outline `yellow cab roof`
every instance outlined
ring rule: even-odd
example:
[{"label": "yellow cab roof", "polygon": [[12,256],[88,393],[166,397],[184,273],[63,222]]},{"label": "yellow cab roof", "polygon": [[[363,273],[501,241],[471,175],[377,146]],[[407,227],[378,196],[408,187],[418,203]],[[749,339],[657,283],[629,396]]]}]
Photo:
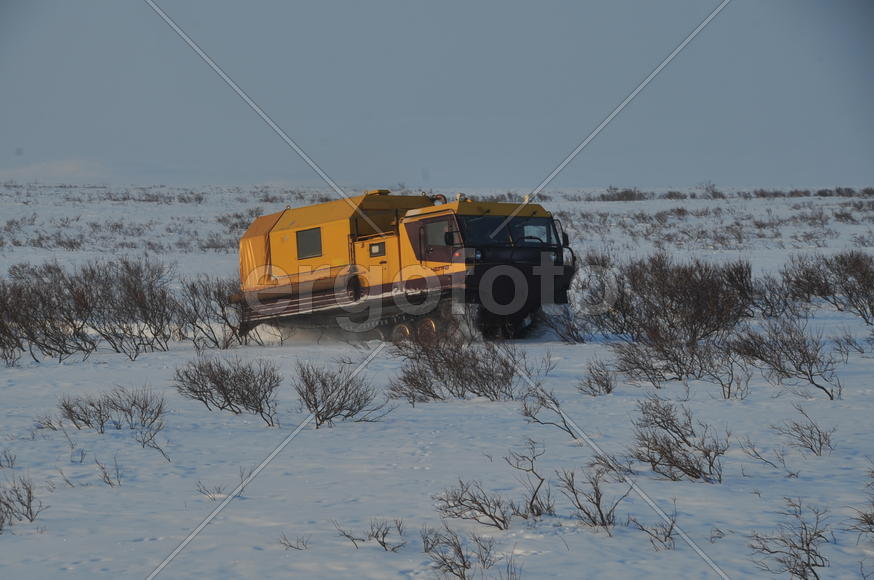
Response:
[{"label": "yellow cab roof", "polygon": [[335,200],[297,208],[289,208],[284,211],[274,226],[273,230],[298,229],[313,226],[318,226],[326,222],[349,219],[360,205],[365,195]]},{"label": "yellow cab roof", "polygon": [[358,196],[330,201],[297,208],[287,208],[282,211],[260,217],[255,220],[243,237],[247,238],[267,235],[271,231],[315,227],[328,222],[351,219],[359,207],[363,212],[374,211],[398,210],[407,217],[412,217],[443,213],[450,211],[462,215],[490,215],[507,216],[513,214],[521,216],[551,217],[551,213],[545,210],[541,205],[532,203],[485,202],[470,198],[464,198],[436,205],[425,195],[415,196],[390,195],[384,190],[375,190]]},{"label": "yellow cab roof", "polygon": [[351,219],[359,208],[365,215],[369,212],[388,211],[400,210],[402,214],[406,210],[431,205],[432,201],[427,196],[396,196],[390,195],[384,190],[375,190],[362,195],[286,210],[274,226],[273,230],[298,229],[309,227],[314,227],[327,222]]},{"label": "yellow cab roof", "polygon": [[528,203],[530,204],[499,202],[482,202],[475,199],[465,198],[438,205],[409,210],[406,214],[407,217],[421,216],[443,212],[448,210],[460,215],[495,215],[502,216],[515,215],[527,217],[551,217],[551,213],[538,204]]},{"label": "yellow cab roof", "polygon": [[432,205],[432,201],[426,196],[409,196],[389,195],[386,190],[374,190],[361,195],[295,208],[286,208],[285,210],[257,218],[243,237],[254,237],[274,231],[315,227],[325,223],[341,220],[349,220],[359,208],[365,213],[372,211],[391,211],[398,210],[402,213],[408,210]]}]

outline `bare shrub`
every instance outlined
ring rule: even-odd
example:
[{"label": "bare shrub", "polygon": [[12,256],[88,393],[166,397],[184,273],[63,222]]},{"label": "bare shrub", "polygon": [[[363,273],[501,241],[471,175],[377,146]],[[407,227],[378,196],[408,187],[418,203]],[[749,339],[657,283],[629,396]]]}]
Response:
[{"label": "bare shrub", "polygon": [[210,232],[205,239],[198,239],[198,246],[201,251],[212,250],[218,252],[227,252],[237,248],[238,237],[234,236],[223,236],[216,232]]},{"label": "bare shrub", "polygon": [[824,544],[830,543],[830,529],[827,523],[828,510],[810,506],[805,507],[800,499],[785,498],[786,507],[782,513],[784,518],[773,532],[768,534],[753,533],[751,540],[750,547],[758,558],[755,562],[760,569],[775,574],[787,573],[796,578],[805,579],[820,579],[818,569],[829,566],[829,559],[821,552]]},{"label": "bare shrub", "polygon": [[856,513],[852,518],[852,523],[848,529],[850,531],[856,532],[860,538],[865,535],[869,540],[874,540],[874,497],[870,497],[867,506],[861,509],[857,509],[853,508]]},{"label": "bare shrub", "polygon": [[375,403],[377,396],[375,390],[364,377],[358,375],[358,369],[353,369],[351,365],[344,364],[335,369],[307,362],[297,362],[297,375],[293,380],[293,386],[299,396],[301,408],[305,409],[314,415],[314,421],[317,429],[324,425],[333,425],[334,421],[377,421],[392,409],[386,409],[385,403]]},{"label": "bare shrub", "polygon": [[134,431],[134,438],[144,448],[148,447],[157,450],[169,461],[169,458],[158,443],[157,438],[164,427],[164,417],[167,411],[165,400],[162,394],[157,393],[146,387],[129,390],[122,387],[116,387],[108,396],[110,406],[114,410],[119,421],[124,423],[128,429]]},{"label": "bare shrub", "polygon": [[240,332],[242,317],[241,305],[231,302],[231,296],[239,290],[238,283],[231,279],[201,276],[183,281],[179,299],[179,316],[183,332],[194,344],[199,351],[207,348],[226,349],[235,344],[240,344],[246,342]]},{"label": "bare shrub", "polygon": [[602,332],[619,338],[625,342],[613,346],[617,356],[617,369],[633,378],[647,380],[658,388],[663,381],[702,377],[701,344],[705,341],[720,341],[731,332],[742,318],[750,314],[754,296],[749,263],[741,261],[719,265],[696,261],[675,264],[666,254],[658,254],[647,259],[635,261],[623,265],[617,278],[618,289],[617,298],[612,308],[594,320]]},{"label": "bare shrub", "polygon": [[749,310],[753,297],[749,263],[741,261],[719,265],[698,261],[677,264],[665,254],[657,254],[648,258],[630,262],[620,266],[617,278],[618,290],[617,299],[613,307],[597,320],[602,331],[630,341],[642,342],[655,346],[667,342],[694,343],[707,338],[723,335],[732,329]]},{"label": "bare shrub", "polygon": [[[107,425],[111,423],[114,417],[113,408],[108,397],[100,395],[96,396],[87,395],[81,396],[63,395],[59,403],[61,417],[69,421],[80,431],[84,426],[95,430],[100,434],[104,433]],[[118,424],[109,426],[119,428]]]},{"label": "bare shrub", "polygon": [[798,315],[798,306],[793,294],[787,286],[785,280],[769,274],[755,280],[754,291],[753,309],[765,318],[777,318],[787,315]]},{"label": "bare shrub", "polygon": [[[731,304],[734,309],[730,317],[723,322],[725,326],[731,325],[734,316],[748,317],[753,315],[753,308],[756,297],[756,285],[752,275],[751,264],[743,259],[714,266],[717,279],[721,280],[721,288],[724,295],[723,299],[727,304]],[[719,334],[718,330],[714,332]]]},{"label": "bare shrub", "polygon": [[[444,523],[443,529],[439,530],[425,526],[421,532],[423,550],[431,559],[438,572],[447,577],[452,577],[462,580],[470,580],[481,575],[483,571],[492,567],[497,563],[498,558],[494,551],[494,540],[472,533],[470,539],[465,538],[450,528]],[[518,578],[520,568],[513,563],[511,557],[508,561],[507,572],[513,575],[506,578]]]},{"label": "bare shrub", "polygon": [[851,353],[861,355],[865,353],[865,349],[864,345],[860,343],[850,331],[845,329],[840,335],[833,337],[836,350],[845,364],[847,364]]},{"label": "bare shrub", "polygon": [[646,381],[656,388],[661,388],[663,383],[674,380],[682,381],[691,378],[701,378],[703,374],[704,364],[701,358],[703,351],[699,343],[645,341],[647,342],[616,343],[611,346],[616,356],[616,369],[633,380]]},{"label": "bare shrub", "polygon": [[12,364],[24,349],[37,361],[42,357],[56,358],[61,361],[77,353],[86,358],[103,342],[116,352],[123,353],[133,360],[143,352],[166,350],[176,331],[176,301],[170,289],[171,268],[146,258],[134,259],[124,257],[108,262],[94,262],[70,271],[55,263],[36,266],[19,264],[9,268],[10,280],[0,283],[0,302],[5,313],[0,320],[0,353],[8,364]]},{"label": "bare shrub", "polygon": [[512,511],[509,504],[502,497],[489,495],[482,487],[480,483],[475,481],[467,482],[459,480],[458,486],[450,488],[433,497],[437,504],[436,509],[442,517],[470,520],[502,530],[507,530],[510,526]]},{"label": "bare shrub", "polygon": [[7,316],[9,306],[6,305],[4,295],[4,283],[0,279],[0,359],[6,367],[12,367],[16,365],[24,353],[24,346],[17,336],[12,332]]},{"label": "bare shrub", "polygon": [[2,453],[0,453],[0,468],[10,469],[14,469],[16,461],[16,455],[8,449],[3,449]]},{"label": "bare shrub", "polygon": [[679,480],[685,477],[711,482],[721,482],[722,476],[721,458],[729,447],[729,434],[721,435],[709,425],[700,421],[695,421],[689,408],[682,405],[676,405],[657,397],[650,397],[638,403],[640,415],[635,421],[634,445],[630,450],[630,455],[639,461],[648,463],[653,471],[672,480]]},{"label": "bare shrub", "polygon": [[[135,440],[143,447],[153,448],[170,460],[158,443],[157,437],[164,428],[164,417],[167,411],[163,395],[154,392],[147,387],[132,389],[117,387],[111,391],[98,395],[63,396],[59,402],[60,417],[69,421],[78,429],[87,428],[93,429],[102,434],[107,428],[118,429],[126,428],[133,431]],[[40,419],[42,425],[56,431],[58,426],[52,417],[47,416]]]},{"label": "bare shrub", "polygon": [[259,415],[269,427],[275,426],[277,422],[277,407],[276,392],[282,381],[282,377],[273,363],[263,360],[245,362],[238,359],[225,360],[203,358],[192,361],[176,370],[174,383],[181,396],[202,402],[209,410],[216,409],[229,411],[237,415],[244,411]]},{"label": "bare shrub", "polygon": [[343,529],[337,521],[333,521],[333,524],[337,530],[339,535],[349,540],[353,544],[356,549],[358,549],[358,542],[363,543],[367,541],[367,537],[360,537],[356,536],[350,531]]},{"label": "bare shrub", "polygon": [[147,386],[130,389],[122,387],[116,387],[106,396],[111,406],[117,413],[122,423],[129,429],[133,430],[152,429],[156,427],[160,430],[163,417],[166,412],[166,403],[163,395],[153,391]]},{"label": "bare shrub", "polygon": [[526,490],[526,495],[521,503],[510,502],[510,508],[513,515],[527,519],[531,518],[535,519],[547,515],[553,515],[555,511],[555,504],[551,497],[549,483],[536,469],[536,460],[546,452],[544,448],[529,438],[523,451],[510,451],[510,455],[504,458],[511,467],[523,473],[521,480]]},{"label": "bare shrub", "polygon": [[577,390],[582,393],[593,397],[612,393],[615,388],[616,380],[615,371],[609,367],[606,363],[599,359],[591,360],[587,365],[587,373],[577,384]]},{"label": "bare shrub", "polygon": [[701,379],[719,386],[723,399],[727,400],[732,398],[745,399],[750,390],[749,383],[752,377],[752,371],[742,356],[733,350],[729,343],[707,342],[701,346]]},{"label": "bare shrub", "polygon": [[584,473],[584,481],[582,485],[577,482],[575,472],[571,470],[557,471],[558,485],[561,491],[569,500],[575,509],[575,516],[586,525],[602,529],[612,536],[612,531],[616,521],[616,510],[621,502],[628,496],[632,488],[630,486],[622,493],[610,498],[605,495],[606,471],[601,469]]},{"label": "bare shrub", "polygon": [[309,536],[299,536],[293,542],[288,538],[284,532],[280,535],[279,544],[284,547],[286,551],[291,550],[303,551],[309,548]]},{"label": "bare shrub", "polygon": [[165,401],[163,395],[156,393],[147,387],[128,389],[121,387],[117,387],[104,396],[111,409],[116,412],[120,422],[132,430],[149,429],[159,426],[166,411]]},{"label": "bare shrub", "polygon": [[631,465],[632,460],[629,458],[624,458],[620,459],[613,455],[604,453],[596,453],[587,465],[591,469],[604,471],[605,473],[613,475],[618,481],[625,481],[625,477],[634,474]]},{"label": "bare shrub", "polygon": [[7,523],[11,522],[11,518],[21,521],[26,520],[32,523],[48,506],[43,504],[34,494],[34,484],[29,477],[22,475],[13,478],[4,485],[0,485],[0,512],[5,512],[7,517]]},{"label": "bare shrub", "polygon": [[57,470],[63,482],[69,487],[77,487],[73,483],[66,475],[63,471],[62,469],[58,468]]},{"label": "bare shrub", "polygon": [[19,264],[10,267],[10,280],[0,288],[0,299],[7,310],[4,314],[0,329],[5,338],[0,338],[0,343],[4,343],[7,353],[3,358],[15,357],[15,350],[26,348],[34,360],[38,361],[40,355],[62,361],[79,352],[86,359],[98,346],[88,327],[89,317],[95,305],[93,291],[77,275],[69,273],[57,263],[49,263],[38,266]]},{"label": "bare shrub", "polygon": [[495,540],[492,538],[472,533],[471,538],[474,548],[474,552],[476,560],[480,567],[484,570],[488,569],[494,566],[500,558],[495,552]]},{"label": "bare shrub", "polygon": [[211,501],[215,502],[220,498],[225,496],[225,487],[222,485],[208,486],[198,479],[195,487],[196,491]]},{"label": "bare shrub", "polygon": [[245,467],[243,466],[239,466],[239,475],[240,483],[238,487],[239,491],[237,493],[236,497],[242,497],[248,484],[251,483],[252,476],[256,468],[255,466]]},{"label": "bare shrub", "polygon": [[404,364],[398,376],[391,379],[388,393],[390,398],[397,399],[406,399],[413,407],[417,403],[423,403],[438,400],[442,400],[448,397],[445,385],[434,376],[429,364],[421,359],[408,359]]},{"label": "bare shrub", "polygon": [[11,511],[11,507],[5,503],[1,497],[0,500],[0,534],[2,534],[5,528],[9,527],[12,523],[13,515]]},{"label": "bare shrub", "polygon": [[778,320],[767,320],[763,322],[763,332],[757,332],[748,327],[738,332],[731,342],[732,349],[753,364],[760,367],[766,376],[780,384],[786,381],[802,381],[814,387],[827,395],[830,400],[841,397],[841,383],[835,371],[837,361],[834,356],[826,352],[824,342],[820,334],[807,334],[804,322],[797,318],[783,318]]},{"label": "bare shrub", "polygon": [[807,255],[793,255],[781,271],[782,282],[792,299],[809,302],[816,297],[833,297],[834,289],[830,283],[827,272],[824,267],[824,262],[819,258]]},{"label": "bare shrub", "polygon": [[396,346],[396,354],[405,360],[399,376],[392,379],[389,388],[389,397],[406,399],[411,404],[453,398],[466,398],[472,396],[481,396],[493,401],[513,400],[517,396],[520,367],[526,367],[525,354],[513,345],[497,342],[474,343],[470,341],[458,341],[455,334],[439,334],[431,340],[416,339],[404,341]]},{"label": "bare shrub", "polygon": [[793,256],[789,263],[782,272],[786,284],[797,298],[809,301],[813,298],[819,298],[831,304],[840,311],[852,312],[859,316],[869,325],[874,324],[874,258],[868,253],[857,250],[847,250],[831,256]]},{"label": "bare shrub", "polygon": [[60,430],[61,426],[61,422],[51,414],[44,414],[36,417],[34,420],[35,429],[48,429],[52,431]]},{"label": "bare shrub", "polygon": [[101,462],[95,456],[95,463],[98,469],[101,480],[107,485],[111,487],[118,487],[122,484],[121,470],[116,457],[114,457],[114,464],[112,468],[107,467],[107,465]]},{"label": "bare shrub", "polygon": [[522,399],[521,413],[528,423],[553,426],[562,430],[573,438],[577,437],[566,415],[561,408],[560,402],[554,393],[538,387],[530,389]]},{"label": "bare shrub", "polygon": [[786,452],[782,447],[773,449],[773,460],[766,457],[766,452],[762,450],[747,436],[739,442],[739,446],[742,452],[750,457],[767,465],[774,469],[780,469],[781,466],[786,472],[788,478],[798,478],[798,472],[790,469],[786,462]]},{"label": "bare shrub", "polygon": [[799,420],[787,421],[780,425],[772,425],[770,428],[787,439],[788,445],[809,451],[817,456],[827,455],[831,453],[833,449],[832,435],[836,432],[836,427],[828,431],[815,422],[805,410],[799,405],[795,403],[794,407],[803,417]]},{"label": "bare shrub", "polygon": [[827,259],[826,265],[831,285],[836,291],[837,298],[834,304],[838,309],[853,312],[864,320],[866,324],[874,325],[874,256],[868,253],[856,250],[846,250]]},{"label": "bare shrub", "polygon": [[[392,522],[380,519],[373,519],[370,523],[370,528],[368,534],[368,540],[375,540],[386,552],[397,552],[406,545],[404,524],[402,520],[395,520]],[[395,540],[391,539],[391,535],[396,535],[398,539]]]},{"label": "bare shrub", "polygon": [[[864,535],[869,540],[874,541],[874,493],[869,493],[867,506],[861,509],[857,509],[853,508],[856,513],[851,519],[852,523],[847,530],[858,534],[857,543]],[[871,479],[867,486],[869,489],[874,486],[874,469],[868,472]]]},{"label": "bare shrub", "polygon": [[652,198],[654,194],[646,192],[642,192],[636,188],[625,188],[621,189],[611,186],[607,188],[605,193],[600,194],[592,199],[597,199],[599,201],[640,201],[650,199]]},{"label": "bare shrub", "polygon": [[659,199],[678,200],[683,200],[688,199],[688,194],[678,191],[673,190],[665,193],[659,196]]},{"label": "bare shrub", "polygon": [[263,208],[257,206],[249,208],[246,212],[238,212],[220,215],[216,219],[217,222],[225,227],[228,234],[240,236],[245,232],[254,219],[264,214]]},{"label": "bare shrub", "polygon": [[662,362],[661,354],[648,346],[640,343],[633,342],[610,345],[616,356],[616,367],[617,371],[624,374],[629,378],[636,381],[642,380],[648,382],[655,388],[661,388],[663,382],[679,377],[671,376],[665,372],[665,366]]},{"label": "bare shrub", "polygon": [[555,305],[544,311],[541,321],[566,343],[584,343],[589,341],[596,329],[592,318],[604,313],[611,307],[616,298],[617,287],[612,269],[614,262],[612,257],[604,253],[590,252],[580,258],[580,265],[575,273],[568,291],[568,303],[563,305]]},{"label": "bare shrub", "polygon": [[521,580],[523,568],[521,564],[517,563],[513,554],[509,554],[511,555],[506,559],[504,564],[498,572],[498,580]]},{"label": "bare shrub", "polygon": [[[0,355],[7,367],[15,366],[25,352],[29,351],[32,358],[38,360],[34,350],[34,344],[29,342],[30,337],[38,333],[36,326],[30,323],[29,312],[33,307],[24,283],[0,280]],[[39,352],[38,345],[35,351]]]},{"label": "bare shrub", "polygon": [[[548,311],[544,311],[542,317],[542,321],[545,326],[553,331],[558,338],[566,343],[575,344],[588,342],[591,338],[591,333],[587,326],[587,322],[583,316],[573,304],[553,305]],[[572,284],[571,294],[573,297],[573,286]]]},{"label": "bare shrub", "polygon": [[78,272],[84,284],[93,291],[96,304],[87,322],[115,352],[122,353],[134,360],[143,352],[166,351],[177,329],[177,302],[170,289],[171,279],[171,269],[163,264],[146,258],[134,259],[123,257],[109,262],[88,264]]},{"label": "bare shrub", "polygon": [[711,181],[707,181],[698,186],[703,192],[703,196],[708,199],[726,199],[726,195]]},{"label": "bare shrub", "polygon": [[645,533],[649,538],[651,544],[655,551],[672,550],[675,548],[675,540],[676,524],[678,516],[676,506],[676,500],[674,500],[672,512],[667,516],[667,521],[661,521],[651,526],[643,524],[635,518],[630,516],[628,518],[628,524]]}]

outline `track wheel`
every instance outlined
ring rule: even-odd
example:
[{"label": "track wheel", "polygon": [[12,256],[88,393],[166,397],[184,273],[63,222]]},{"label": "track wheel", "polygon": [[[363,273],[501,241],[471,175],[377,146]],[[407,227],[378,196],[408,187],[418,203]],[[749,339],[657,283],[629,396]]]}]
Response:
[{"label": "track wheel", "polygon": [[372,329],[364,334],[365,340],[372,340],[385,341],[385,332],[382,328],[378,327]]},{"label": "track wheel", "polygon": [[391,336],[391,340],[394,344],[398,344],[412,338],[413,334],[413,329],[408,323],[399,323],[392,328]]},{"label": "track wheel", "polygon": [[416,335],[419,340],[426,343],[435,341],[437,339],[438,331],[438,326],[436,321],[432,317],[427,317],[418,322],[416,329]]}]

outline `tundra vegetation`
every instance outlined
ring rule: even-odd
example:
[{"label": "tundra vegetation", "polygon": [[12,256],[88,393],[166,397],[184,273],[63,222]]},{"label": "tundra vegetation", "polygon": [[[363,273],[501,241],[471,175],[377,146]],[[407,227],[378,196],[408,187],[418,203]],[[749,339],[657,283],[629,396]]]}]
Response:
[{"label": "tundra vegetation", "polygon": [[[385,396],[417,407],[402,409],[418,418],[443,409],[519,407],[528,429],[550,445],[528,439],[488,465],[503,470],[497,480],[484,469],[449,475],[424,492],[435,508],[417,543],[400,516],[373,513],[351,525],[334,520],[333,541],[390,559],[413,551],[443,576],[519,578],[523,570],[509,545],[525,535],[592,533],[611,543],[630,536],[657,551],[682,547],[680,526],[695,526],[695,500],[684,499],[688,490],[745,489],[764,503],[754,522],[711,528],[710,542],[733,541],[748,552],[750,568],[798,578],[820,578],[832,567],[869,577],[864,556],[874,538],[872,486],[841,487],[847,502],[825,506],[815,486],[840,469],[841,481],[851,480],[856,430],[829,411],[859,402],[858,383],[844,368],[871,358],[874,323],[874,189],[766,190],[728,192],[707,183],[696,191],[653,192],[612,188],[601,193],[546,194],[556,200],[589,202],[556,211],[580,246],[603,248],[583,255],[570,304],[544,312],[538,332],[594,353],[554,379],[555,359],[531,360],[526,342],[483,341],[456,328],[394,344],[388,372],[367,377],[345,362],[251,360],[243,346],[257,345],[258,336],[240,333],[240,307],[229,299],[237,285],[232,278],[179,273],[161,253],[228,253],[247,224],[270,204],[318,199],[309,192],[231,191],[238,204],[206,219],[47,218],[29,210],[0,223],[0,252],[25,247],[75,253],[109,243],[134,254],[116,259],[14,264],[0,281],[0,359],[15,373],[48,367],[51,360],[74,372],[80,361],[101,362],[103,354],[116,353],[124,364],[162,359],[178,350],[193,358],[169,364],[167,391],[146,387],[52,394],[53,413],[38,418],[30,436],[4,439],[0,456],[0,533],[8,534],[64,509],[54,487],[71,493],[96,481],[101,494],[122,493],[143,485],[147,470],[109,450],[76,440],[98,440],[158,450],[168,460],[166,434],[179,427],[166,403],[177,395],[200,403],[186,407],[228,412],[213,418],[279,425],[285,411],[282,384],[313,424],[326,440],[344,430],[359,432],[382,426],[354,425],[388,417]],[[154,189],[112,191],[96,188],[65,191],[70,203],[111,203],[178,208],[207,206],[205,193]],[[70,445],[69,462],[46,480],[30,473],[29,445],[64,435]],[[764,249],[785,251],[785,263],[762,272],[742,257],[708,262],[685,251]],[[754,432],[733,434],[730,418],[760,403],[760,392],[786,409]],[[610,432],[593,433],[598,452],[585,444],[590,428],[578,411],[584,405],[595,413],[620,409],[625,440]],[[290,530],[270,536],[291,559],[320,548],[320,530]],[[220,502],[236,487],[232,482],[205,483],[193,477],[186,490],[200,501]],[[656,498],[664,516],[644,511],[632,485],[674,493]],[[740,202],[784,200],[786,212],[753,211]],[[833,336],[826,317],[837,317],[850,327]],[[398,412],[384,421],[394,430],[408,417]],[[666,203],[659,211],[640,209],[649,199]],[[788,496],[778,504],[763,485]],[[567,460],[568,449],[585,456],[580,460]],[[861,553],[850,571],[844,560]],[[90,469],[90,481],[71,470]],[[625,252],[640,245],[654,252]],[[620,239],[602,244],[612,232]]]}]

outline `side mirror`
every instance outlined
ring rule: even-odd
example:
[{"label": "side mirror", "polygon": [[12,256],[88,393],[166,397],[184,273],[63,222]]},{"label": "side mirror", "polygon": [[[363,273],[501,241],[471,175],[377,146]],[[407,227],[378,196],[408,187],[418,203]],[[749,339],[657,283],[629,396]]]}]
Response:
[{"label": "side mirror", "polygon": [[461,246],[462,244],[461,236],[459,231],[448,231],[444,233],[444,242],[446,246]]},{"label": "side mirror", "polygon": [[562,246],[565,247],[569,247],[570,243],[568,234],[566,232],[562,231]]}]

